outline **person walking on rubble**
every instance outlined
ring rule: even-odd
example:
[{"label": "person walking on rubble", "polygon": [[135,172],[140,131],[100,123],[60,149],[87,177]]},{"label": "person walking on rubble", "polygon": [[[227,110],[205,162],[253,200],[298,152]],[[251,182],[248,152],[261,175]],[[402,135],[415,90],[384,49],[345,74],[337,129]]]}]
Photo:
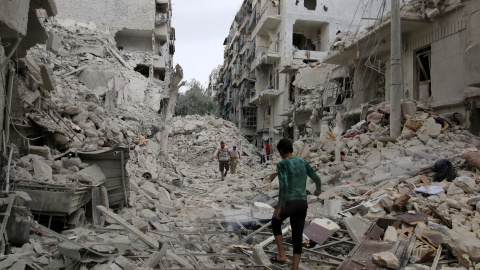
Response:
[{"label": "person walking on rubble", "polygon": [[272,229],[278,249],[278,255],[270,259],[273,262],[281,263],[282,264],[286,262],[286,258],[281,227],[284,220],[289,217],[292,231],[293,257],[293,264],[292,269],[298,269],[302,251],[303,232],[308,205],[307,201],[306,184],[307,176],[311,178],[315,183],[316,187],[315,195],[318,196],[321,191],[321,179],[305,159],[293,156],[293,145],[291,141],[283,138],[277,145],[277,149],[282,159],[277,165],[277,173],[272,174],[269,178],[273,181],[278,175],[279,183],[279,193],[278,202],[272,220]]},{"label": "person walking on rubble", "polygon": [[260,164],[262,164],[266,162],[265,160],[266,152],[266,151],[263,145],[262,146],[261,155],[261,159]]},{"label": "person walking on rubble", "polygon": [[[219,162],[219,169],[221,173],[221,180],[223,181],[224,179],[227,175],[229,168],[229,163],[231,159],[231,153],[228,148],[229,147],[225,147],[225,143],[221,140],[220,147],[217,152],[217,159]],[[224,172],[225,169],[225,174]]]},{"label": "person walking on rubble", "polygon": [[232,173],[234,173],[236,172],[237,162],[238,164],[238,159],[241,159],[241,154],[239,149],[235,146],[234,145],[232,149],[230,149],[231,159],[231,169]]},{"label": "person walking on rubble", "polygon": [[266,160],[270,160],[270,146],[269,141],[267,138],[266,145],[266,150],[265,148],[266,152]]}]

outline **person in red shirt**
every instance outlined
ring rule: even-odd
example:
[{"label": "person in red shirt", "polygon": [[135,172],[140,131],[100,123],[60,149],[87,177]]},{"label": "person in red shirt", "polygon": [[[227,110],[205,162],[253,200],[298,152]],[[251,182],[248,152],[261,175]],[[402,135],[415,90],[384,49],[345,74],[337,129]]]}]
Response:
[{"label": "person in red shirt", "polygon": [[270,152],[270,145],[268,139],[266,142],[266,146],[265,151],[266,149],[266,154],[267,160],[269,160]]}]

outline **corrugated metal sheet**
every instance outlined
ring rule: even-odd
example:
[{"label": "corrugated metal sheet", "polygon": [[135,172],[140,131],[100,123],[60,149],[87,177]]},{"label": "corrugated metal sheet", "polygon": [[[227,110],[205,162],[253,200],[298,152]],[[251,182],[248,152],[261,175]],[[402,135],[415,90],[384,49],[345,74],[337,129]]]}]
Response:
[{"label": "corrugated metal sheet", "polygon": [[[121,205],[127,206],[126,202],[128,201],[129,191],[129,179],[125,167],[130,157],[128,148],[124,147],[118,147],[118,146],[109,150],[95,151],[91,152],[81,151],[77,152],[78,157],[84,162],[92,165],[96,164],[101,168],[107,179],[105,186],[107,188],[110,207],[111,208],[117,207]],[[124,163],[122,165],[122,158]],[[123,152],[123,159],[122,157]]]}]

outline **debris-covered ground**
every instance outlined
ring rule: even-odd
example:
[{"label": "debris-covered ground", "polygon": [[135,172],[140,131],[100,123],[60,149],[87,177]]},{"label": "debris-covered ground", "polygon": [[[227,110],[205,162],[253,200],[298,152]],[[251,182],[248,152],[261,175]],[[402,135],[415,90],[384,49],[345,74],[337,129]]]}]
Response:
[{"label": "debris-covered ground", "polygon": [[[270,161],[261,166],[257,148],[246,141],[232,123],[211,117],[191,116],[174,118],[166,155],[160,152],[159,139],[163,124],[159,104],[168,86],[156,81],[150,81],[128,67],[142,57],[117,51],[112,40],[89,25],[65,24],[49,26],[58,37],[58,45],[38,46],[31,50],[29,56],[17,63],[20,72],[17,81],[21,88],[12,121],[18,136],[14,144],[6,184],[16,193],[14,202],[9,195],[0,201],[4,211],[15,211],[10,217],[8,247],[0,263],[2,269],[78,269],[245,269],[255,267],[261,269],[282,269],[282,265],[272,265],[268,259],[277,253],[269,226],[278,193],[278,183],[268,181],[279,159],[275,150]],[[339,125],[318,137],[295,142],[295,154],[308,160],[322,178],[322,195],[308,195],[309,206],[302,269],[375,269],[382,267],[393,269],[438,269],[476,269],[480,268],[480,218],[479,139],[432,112],[424,105],[408,101],[404,131],[399,139],[388,138],[388,104],[381,104],[368,115],[367,121],[351,128]],[[243,153],[236,172],[230,172],[222,182],[215,154],[221,140],[229,147],[236,145]],[[287,254],[290,254],[288,222],[284,230]]]}]

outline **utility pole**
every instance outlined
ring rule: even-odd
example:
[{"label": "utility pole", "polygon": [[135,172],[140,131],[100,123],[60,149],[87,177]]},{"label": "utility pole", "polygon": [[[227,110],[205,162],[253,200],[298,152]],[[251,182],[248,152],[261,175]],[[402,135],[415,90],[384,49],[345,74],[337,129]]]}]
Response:
[{"label": "utility pole", "polygon": [[401,134],[401,99],[403,98],[402,79],[401,47],[401,29],[400,6],[400,0],[391,0],[392,11],[391,26],[391,56],[390,60],[391,70],[390,102],[390,136],[397,139]]}]

